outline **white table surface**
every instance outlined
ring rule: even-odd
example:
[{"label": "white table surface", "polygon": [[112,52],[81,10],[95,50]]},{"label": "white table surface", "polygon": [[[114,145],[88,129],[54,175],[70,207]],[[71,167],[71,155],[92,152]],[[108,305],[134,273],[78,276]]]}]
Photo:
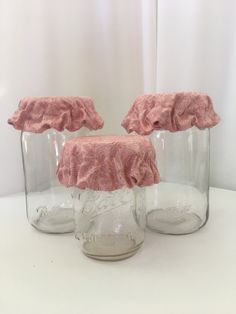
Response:
[{"label": "white table surface", "polygon": [[236,192],[218,189],[211,189],[210,198],[210,218],[206,226],[194,234],[182,236],[173,236],[163,235],[147,232],[143,248],[134,256],[129,259],[118,262],[100,262],[85,257],[80,251],[78,241],[74,239],[73,234],[61,235],[50,235],[41,233],[32,228],[26,220],[24,198],[22,194],[0,198],[0,314],[114,314],[118,313],[137,314],[155,313],[156,314],[236,314]]}]

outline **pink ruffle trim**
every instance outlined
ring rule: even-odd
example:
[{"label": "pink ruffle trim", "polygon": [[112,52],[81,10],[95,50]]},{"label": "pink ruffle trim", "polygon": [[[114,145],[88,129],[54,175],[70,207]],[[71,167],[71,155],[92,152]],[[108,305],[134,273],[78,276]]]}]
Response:
[{"label": "pink ruffle trim", "polygon": [[13,125],[15,129],[36,133],[41,133],[48,129],[53,128],[59,131],[66,129],[72,132],[78,130],[83,127],[85,127],[91,130],[96,130],[103,127],[103,121],[96,111],[94,107],[92,99],[83,97],[42,97],[38,98],[34,97],[32,98],[25,98],[20,101],[19,107],[14,114],[8,121],[8,123]]},{"label": "pink ruffle trim", "polygon": [[143,135],[147,135],[156,130],[167,130],[173,132],[185,130],[194,126],[200,129],[210,128],[216,125],[220,120],[219,116],[215,113],[211,99],[208,95],[190,92],[184,92],[180,93],[158,94],[138,96],[121,125],[130,133],[134,131],[139,134]]},{"label": "pink ruffle trim", "polygon": [[148,139],[140,136],[129,136],[109,136],[81,137],[68,141],[65,145],[57,170],[57,175],[61,183],[67,187],[74,186],[84,189],[88,189],[104,191],[112,191],[123,187],[130,188],[137,186],[143,187],[158,183],[160,179],[155,160],[155,151]]}]

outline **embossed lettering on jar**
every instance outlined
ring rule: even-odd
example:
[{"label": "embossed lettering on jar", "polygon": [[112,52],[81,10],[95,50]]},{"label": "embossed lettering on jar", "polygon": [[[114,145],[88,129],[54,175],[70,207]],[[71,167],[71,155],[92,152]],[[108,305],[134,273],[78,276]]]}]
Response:
[{"label": "embossed lettering on jar", "polygon": [[131,189],[124,188],[113,191],[94,191],[90,189],[82,190],[78,190],[75,194],[75,200],[74,204],[75,212],[76,229],[75,236],[79,239],[82,250],[86,255],[97,259],[112,260],[124,259],[134,254],[141,246],[144,240],[145,216],[144,189],[138,187]]}]

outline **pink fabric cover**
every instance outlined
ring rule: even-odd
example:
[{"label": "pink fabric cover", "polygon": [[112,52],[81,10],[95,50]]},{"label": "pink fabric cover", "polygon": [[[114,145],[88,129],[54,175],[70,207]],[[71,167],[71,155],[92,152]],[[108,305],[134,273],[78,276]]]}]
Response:
[{"label": "pink fabric cover", "polygon": [[57,175],[61,183],[68,187],[75,186],[84,189],[88,188],[93,190],[108,191],[112,191],[124,187],[131,188],[137,185],[141,187],[151,185],[159,182],[160,180],[155,160],[155,152],[153,147],[147,138],[140,136],[132,136],[124,135],[122,136],[102,136],[78,137],[69,141],[65,144],[61,159],[57,169]]},{"label": "pink fabric cover", "polygon": [[19,107],[14,114],[8,121],[8,123],[13,125],[15,129],[36,133],[41,133],[48,129],[53,128],[59,131],[66,129],[70,131],[74,131],[78,130],[82,127],[85,127],[91,130],[99,129],[103,127],[103,121],[96,111],[94,107],[92,99],[83,97],[42,97],[38,98],[34,97],[25,98],[20,101]]},{"label": "pink fabric cover", "polygon": [[126,129],[128,133],[134,131],[139,134],[143,135],[147,135],[156,130],[167,130],[173,132],[185,130],[194,126],[200,129],[210,128],[216,125],[220,120],[219,116],[214,111],[212,101],[208,95],[191,92],[180,92],[182,93],[155,94],[139,96],[135,101],[121,125]]}]

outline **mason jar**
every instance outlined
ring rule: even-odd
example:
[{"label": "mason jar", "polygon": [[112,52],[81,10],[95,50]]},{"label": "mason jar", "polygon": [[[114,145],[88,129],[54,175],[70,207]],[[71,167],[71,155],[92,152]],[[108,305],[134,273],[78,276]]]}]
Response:
[{"label": "mason jar", "polygon": [[171,234],[186,234],[194,232],[206,224],[209,214],[209,180],[210,146],[210,132],[209,128],[219,123],[219,116],[214,112],[211,100],[208,95],[196,93],[173,93],[171,94],[162,94],[146,95],[138,97],[122,124],[128,132],[132,131],[149,136],[155,150],[157,158],[156,162],[160,173],[161,179],[160,184],[146,188],[147,227],[152,230],[162,233]]},{"label": "mason jar", "polygon": [[56,175],[56,170],[63,147],[66,141],[80,134],[85,134],[89,132],[86,129],[74,132],[65,131],[59,132],[54,129],[49,129],[40,134],[21,131],[21,143],[23,167],[25,181],[26,211],[28,220],[30,224],[39,230],[50,233],[59,233],[74,232],[74,215],[71,191],[60,184]]},{"label": "mason jar", "polygon": [[94,137],[80,137],[71,140],[66,143],[58,166],[57,173],[60,182],[70,188],[75,187],[74,198],[75,220],[76,225],[75,230],[75,236],[80,242],[80,246],[83,253],[89,257],[101,260],[120,260],[131,256],[136,253],[141,246],[144,240],[144,232],[146,219],[145,212],[145,187],[159,182],[159,175],[155,163],[155,153],[153,147],[148,139],[140,136],[98,136]]},{"label": "mason jar", "polygon": [[203,226],[207,221],[209,213],[209,139],[210,133],[209,129],[199,130],[196,126],[186,130],[173,133],[166,131],[154,131],[150,136],[151,141],[158,155],[158,167],[161,177],[161,183],[147,189],[147,226],[151,229],[162,233],[177,234],[182,234],[194,232]]},{"label": "mason jar", "polygon": [[136,188],[130,189],[124,188],[112,191],[96,191],[89,189],[75,191],[75,198],[74,202],[76,227],[75,230],[75,236],[80,242],[81,249],[85,255],[96,259],[107,260],[118,260],[130,257],[141,247],[144,240],[145,220],[145,209],[144,196],[145,198],[144,188]]},{"label": "mason jar", "polygon": [[66,141],[80,135],[84,135],[89,133],[89,129],[97,129],[102,127],[103,122],[94,109],[92,101],[88,98],[76,97],[48,97],[44,98],[26,98],[21,101],[18,109],[9,121],[15,128],[21,130],[21,144],[23,165],[25,184],[26,208],[27,216],[29,223],[38,230],[49,233],[64,233],[74,231],[74,216],[72,195],[71,191],[60,184],[56,175],[56,170],[63,147]]}]

